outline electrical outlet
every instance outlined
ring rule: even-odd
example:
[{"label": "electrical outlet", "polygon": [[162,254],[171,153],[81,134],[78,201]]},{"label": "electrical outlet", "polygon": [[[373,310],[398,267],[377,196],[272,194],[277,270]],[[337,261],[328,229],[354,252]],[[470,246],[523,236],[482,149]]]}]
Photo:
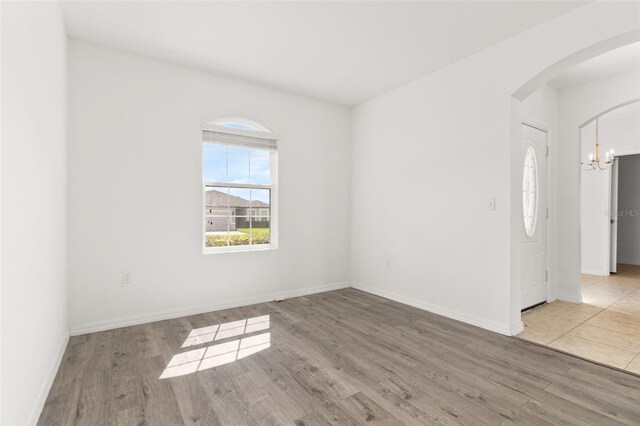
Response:
[{"label": "electrical outlet", "polygon": [[121,276],[121,283],[124,284],[131,284],[131,272],[129,271],[122,271]]},{"label": "electrical outlet", "polygon": [[495,197],[489,197],[487,204],[487,209],[490,211],[495,211],[496,209],[496,201]]},{"label": "electrical outlet", "polygon": [[390,270],[391,266],[391,258],[387,258],[386,263],[386,268],[389,268]]}]

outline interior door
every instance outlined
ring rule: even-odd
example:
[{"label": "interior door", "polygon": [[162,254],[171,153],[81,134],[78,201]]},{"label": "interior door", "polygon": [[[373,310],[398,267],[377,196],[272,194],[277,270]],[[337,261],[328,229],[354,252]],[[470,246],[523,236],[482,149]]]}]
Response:
[{"label": "interior door", "polygon": [[548,215],[547,204],[547,132],[526,124],[522,124],[522,141],[521,145],[523,170],[522,189],[522,222],[520,239],[521,243],[521,310],[543,302],[547,301],[547,283],[548,279],[546,250],[547,244],[547,219]]},{"label": "interior door", "polygon": [[610,219],[610,272],[617,273],[617,251],[618,217],[618,191],[619,169],[618,161],[613,163],[611,170],[611,196]]}]

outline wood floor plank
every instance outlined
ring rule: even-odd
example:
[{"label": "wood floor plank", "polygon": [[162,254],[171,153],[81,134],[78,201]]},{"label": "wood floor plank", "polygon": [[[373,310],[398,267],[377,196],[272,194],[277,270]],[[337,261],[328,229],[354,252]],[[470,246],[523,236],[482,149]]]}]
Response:
[{"label": "wood floor plank", "polygon": [[390,426],[395,425],[400,425],[404,424],[401,422],[386,410],[371,399],[366,396],[361,392],[359,392],[344,399],[343,404],[351,414],[355,418],[361,422],[370,425]]},{"label": "wood floor plank", "polygon": [[421,424],[446,425],[531,425],[640,424],[640,378],[523,341],[503,336],[351,288],[330,292],[173,319],[85,335],[71,338],[38,423],[42,425],[275,425],[288,424],[305,425]]}]

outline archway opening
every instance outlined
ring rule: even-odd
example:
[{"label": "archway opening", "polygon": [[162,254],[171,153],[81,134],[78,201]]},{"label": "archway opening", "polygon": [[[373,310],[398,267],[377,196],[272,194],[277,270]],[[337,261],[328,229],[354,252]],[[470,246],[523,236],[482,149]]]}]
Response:
[{"label": "archway opening", "polygon": [[[596,119],[600,122],[600,143],[605,145],[607,150],[614,148],[618,157],[640,154],[640,137],[635,137],[638,146],[625,146],[621,137],[612,130],[611,117],[628,108],[637,108],[634,124],[640,129],[640,85],[637,81],[638,72],[611,72],[588,81],[580,81],[573,70],[577,64],[580,68],[625,49],[637,51],[636,69],[640,69],[640,46],[638,32],[634,31],[603,42],[568,57],[545,70],[514,93],[511,104],[512,165],[511,169],[512,195],[511,216],[511,305],[512,335],[624,369],[628,360],[609,361],[606,355],[588,355],[599,351],[604,354],[604,346],[611,346],[611,353],[623,353],[625,349],[606,339],[624,334],[624,312],[609,313],[608,309],[623,298],[624,291],[640,290],[640,265],[635,278],[629,273],[634,268],[625,268],[623,278],[613,276],[609,282],[605,278],[615,267],[612,226],[619,213],[613,202],[613,180],[620,162],[613,162],[608,171],[585,171],[583,163],[588,162],[589,151],[594,152]],[[580,83],[564,87],[556,87],[556,122],[538,124],[538,128],[547,134],[551,154],[547,159],[549,170],[547,177],[548,202],[549,210],[537,213],[547,216],[546,251],[541,251],[540,281],[546,289],[540,303],[545,304],[523,314],[522,294],[533,271],[521,233],[523,212],[521,191],[523,151],[521,147],[526,136],[523,124],[531,124],[527,102],[545,90],[571,74]],[[593,251],[592,257],[602,260],[601,270],[585,270],[585,246]],[[603,145],[600,146],[602,161],[606,161]],[[585,207],[585,197],[596,199]],[[623,311],[631,302],[620,302]],[[603,287],[591,286],[598,281]],[[521,325],[528,328],[521,332]]]},{"label": "archway opening", "polygon": [[[611,104],[581,118],[570,131],[564,131],[561,135],[557,129],[549,129],[542,123],[531,123],[523,112],[523,105],[529,97],[550,81],[576,66],[606,53],[640,41],[640,34],[637,30],[624,33],[600,42],[572,54],[548,67],[516,90],[511,97],[511,165],[510,169],[511,183],[510,197],[513,201],[510,207],[510,312],[511,332],[514,336],[523,330],[521,296],[524,273],[528,273],[523,265],[521,232],[523,228],[522,185],[523,179],[522,124],[526,123],[548,131],[550,140],[549,172],[547,186],[549,190],[548,203],[549,212],[542,212],[548,219],[548,227],[546,237],[547,248],[544,261],[546,268],[541,273],[546,285],[554,290],[548,292],[547,301],[558,299],[573,303],[581,303],[580,286],[580,207],[580,199],[577,189],[573,196],[566,198],[564,193],[567,187],[579,188],[580,174],[579,126],[596,114],[620,103],[608,100]],[[574,247],[575,255],[566,254],[565,246]],[[561,153],[562,161],[557,158]]]}]

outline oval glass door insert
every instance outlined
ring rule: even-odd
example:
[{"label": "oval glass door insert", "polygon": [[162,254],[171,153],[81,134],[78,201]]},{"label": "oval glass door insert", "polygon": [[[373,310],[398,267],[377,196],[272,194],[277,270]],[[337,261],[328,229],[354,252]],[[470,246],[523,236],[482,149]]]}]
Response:
[{"label": "oval glass door insert", "polygon": [[535,152],[532,146],[528,146],[524,159],[522,190],[523,214],[524,225],[526,234],[530,239],[534,234],[537,216],[538,180],[537,171],[537,162]]}]

